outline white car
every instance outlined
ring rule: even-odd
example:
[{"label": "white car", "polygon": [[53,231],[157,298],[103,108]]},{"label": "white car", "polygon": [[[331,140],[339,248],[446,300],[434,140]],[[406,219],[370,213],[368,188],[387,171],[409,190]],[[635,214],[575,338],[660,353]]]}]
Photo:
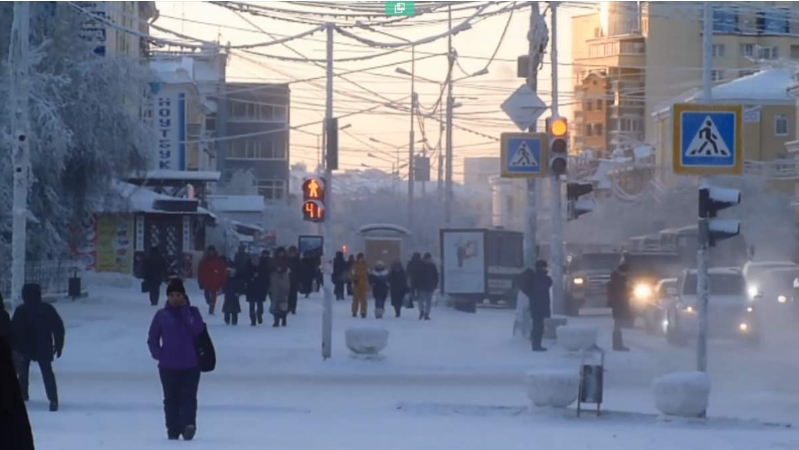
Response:
[{"label": "white car", "polygon": [[[708,281],[710,296],[708,303],[708,337],[729,337],[741,339],[753,345],[759,345],[761,335],[759,315],[754,297],[750,296],[743,275],[738,268],[710,268]],[[676,301],[669,305],[665,326],[666,330],[666,338],[669,343],[681,344],[696,336],[698,329],[698,316],[697,275],[695,269],[683,271],[678,281],[678,296]]]},{"label": "white car", "polygon": [[661,279],[656,285],[645,307],[642,315],[644,320],[646,331],[653,334],[662,334],[665,330],[665,325],[667,318],[667,312],[671,303],[674,302],[678,294],[677,288],[678,278],[668,278],[666,279]]},{"label": "white car", "polygon": [[767,301],[778,300],[778,296],[786,294],[779,287],[775,285],[772,275],[774,271],[789,269],[799,270],[799,264],[789,261],[751,261],[746,263],[743,267],[742,273],[748,285],[748,291],[751,297],[759,294]]}]

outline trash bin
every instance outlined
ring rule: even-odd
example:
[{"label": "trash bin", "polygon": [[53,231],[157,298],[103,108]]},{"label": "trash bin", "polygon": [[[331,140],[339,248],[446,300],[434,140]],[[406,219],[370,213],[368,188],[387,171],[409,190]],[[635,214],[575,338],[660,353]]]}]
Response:
[{"label": "trash bin", "polygon": [[81,278],[77,274],[77,269],[73,269],[73,276],[69,278],[68,283],[68,295],[73,301],[81,296]]},{"label": "trash bin", "polygon": [[605,355],[605,351],[596,345],[593,347],[583,351],[580,362],[580,381],[578,394],[577,413],[578,418],[584,404],[595,404],[597,416],[601,415],[601,405],[603,401],[604,367]]}]

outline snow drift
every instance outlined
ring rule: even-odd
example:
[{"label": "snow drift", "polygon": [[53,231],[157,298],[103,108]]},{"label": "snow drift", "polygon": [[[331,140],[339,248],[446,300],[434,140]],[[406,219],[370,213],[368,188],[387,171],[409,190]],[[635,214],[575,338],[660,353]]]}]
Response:
[{"label": "snow drift", "polygon": [[576,370],[560,369],[537,369],[527,371],[525,377],[525,383],[527,387],[527,394],[533,405],[537,407],[544,407],[565,408],[572,404],[577,399],[579,384],[579,375]]},{"label": "snow drift", "polygon": [[364,327],[353,327],[345,329],[345,341],[346,345],[354,354],[361,355],[376,355],[384,349],[385,349],[388,343],[389,331],[384,329]]},{"label": "snow drift", "polygon": [[656,407],[662,414],[674,416],[689,417],[699,417],[707,410],[710,391],[710,379],[706,373],[695,371],[690,372],[683,372],[666,375],[658,378],[653,382],[653,389]]},{"label": "snow drift", "polygon": [[574,352],[591,348],[595,346],[597,341],[598,331],[597,327],[586,325],[564,325],[556,328],[557,340],[558,344],[565,348],[566,350]]}]

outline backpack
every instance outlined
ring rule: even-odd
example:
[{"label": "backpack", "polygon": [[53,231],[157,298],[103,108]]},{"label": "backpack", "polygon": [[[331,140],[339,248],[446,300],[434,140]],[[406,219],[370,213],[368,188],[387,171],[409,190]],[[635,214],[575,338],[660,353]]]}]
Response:
[{"label": "backpack", "polygon": [[215,348],[208,332],[207,325],[204,325],[203,331],[195,338],[195,346],[198,357],[198,364],[201,372],[211,372],[215,369],[216,361]]}]

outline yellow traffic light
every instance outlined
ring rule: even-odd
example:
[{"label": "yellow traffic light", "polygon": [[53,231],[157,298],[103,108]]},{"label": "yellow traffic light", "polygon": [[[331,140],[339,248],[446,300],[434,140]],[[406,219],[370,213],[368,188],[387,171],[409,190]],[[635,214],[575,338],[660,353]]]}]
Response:
[{"label": "yellow traffic light", "polygon": [[561,137],[565,136],[568,132],[568,124],[566,119],[562,118],[551,118],[549,121],[549,134],[554,137]]}]

